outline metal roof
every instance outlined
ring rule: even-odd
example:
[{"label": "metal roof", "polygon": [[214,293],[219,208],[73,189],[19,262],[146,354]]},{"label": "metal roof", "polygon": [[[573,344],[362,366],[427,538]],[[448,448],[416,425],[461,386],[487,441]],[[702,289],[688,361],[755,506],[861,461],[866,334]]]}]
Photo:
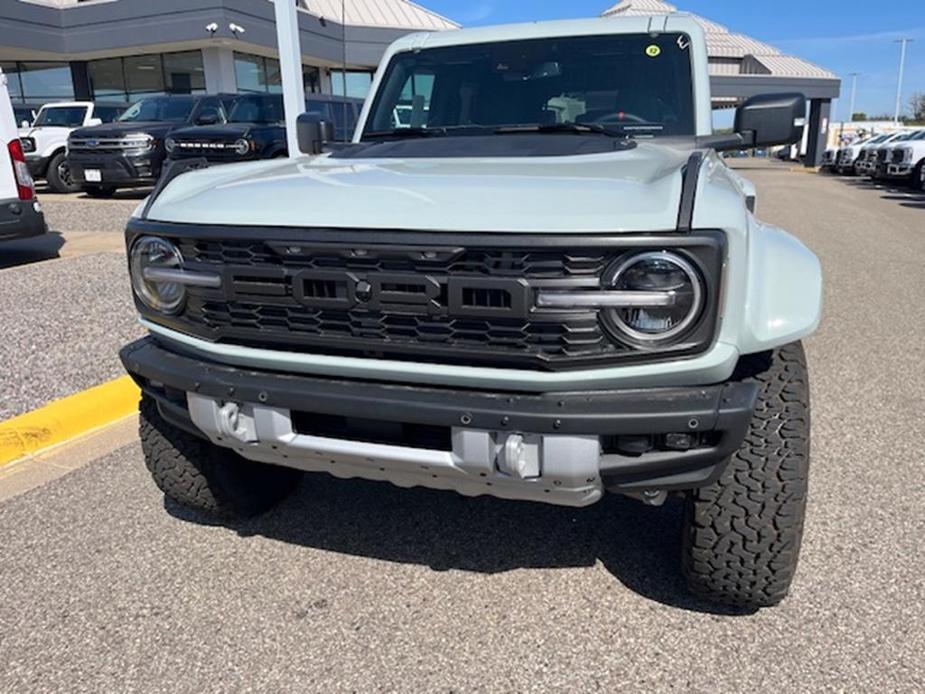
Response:
[{"label": "metal roof", "polygon": [[[800,78],[837,79],[836,75],[825,69],[800,58],[785,55],[772,46],[742,34],[731,32],[727,27],[697,15],[690,14],[705,30],[711,74],[720,75],[762,75],[790,78]],[[623,0],[602,13],[604,16],[613,15],[629,16],[669,14],[679,12],[675,6],[662,0]],[[738,62],[737,72],[733,61]]]},{"label": "metal roof", "polygon": [[438,14],[407,0],[298,0],[300,8],[310,13],[338,23],[344,22],[349,26],[359,26],[393,28],[420,30],[443,30],[460,28],[458,24]]}]

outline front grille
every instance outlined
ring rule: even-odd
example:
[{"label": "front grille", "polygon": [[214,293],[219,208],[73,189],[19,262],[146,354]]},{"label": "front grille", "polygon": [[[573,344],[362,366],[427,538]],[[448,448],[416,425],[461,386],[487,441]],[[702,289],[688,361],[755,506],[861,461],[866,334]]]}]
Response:
[{"label": "front grille", "polygon": [[892,163],[897,164],[902,164],[905,159],[905,150],[894,150],[892,154]]},{"label": "front grille", "polygon": [[876,160],[881,163],[886,162],[889,154],[889,150],[885,149],[880,149],[877,153]]},{"label": "front grille", "polygon": [[173,158],[185,157],[202,156],[218,160],[238,160],[245,156],[237,153],[235,142],[201,140],[191,141],[175,140],[174,148],[171,154]]},{"label": "front grille", "polygon": [[[393,244],[182,239],[177,240],[187,269],[221,273],[222,288],[189,287],[185,310],[172,326],[215,341],[269,349],[450,364],[549,369],[573,368],[621,359],[654,360],[660,356],[614,341],[605,330],[596,309],[539,308],[535,304],[535,291],[546,288],[600,289],[600,275],[622,256],[666,245],[599,247],[586,244],[533,249],[512,247],[403,244],[401,234]],[[718,277],[723,250],[713,237],[699,245],[690,240],[688,253],[704,271],[712,304],[718,294],[712,279]],[[702,321],[706,336],[674,347],[672,355],[704,349],[712,333],[714,311],[709,310]]]},{"label": "front grille", "polygon": [[68,141],[68,150],[72,152],[89,152],[114,151],[144,151],[153,148],[153,140],[148,140],[141,138],[88,138],[70,138]]}]

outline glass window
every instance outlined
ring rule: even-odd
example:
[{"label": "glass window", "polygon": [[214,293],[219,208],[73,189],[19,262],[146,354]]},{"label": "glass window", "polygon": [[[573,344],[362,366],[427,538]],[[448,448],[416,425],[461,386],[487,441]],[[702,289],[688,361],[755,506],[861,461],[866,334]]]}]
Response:
[{"label": "glass window", "polygon": [[114,122],[125,110],[124,108],[115,106],[102,106],[96,105],[94,109],[93,117],[99,119],[104,123]]},{"label": "glass window", "polygon": [[303,82],[305,93],[319,93],[321,90],[321,76],[320,69],[316,67],[303,65]]},{"label": "glass window", "polygon": [[128,57],[124,59],[124,67],[127,87],[127,91],[130,95],[165,91],[164,77],[162,59],[159,54]]},{"label": "glass window", "polygon": [[92,92],[95,98],[108,97],[116,97],[124,100],[127,96],[123,65],[123,61],[120,57],[111,59],[89,61],[88,68]]},{"label": "glass window", "polygon": [[229,122],[246,123],[280,123],[284,121],[283,98],[278,95],[245,95],[236,99],[229,115]]},{"label": "glass window", "polygon": [[47,127],[65,127],[72,128],[82,126],[87,112],[87,107],[83,106],[46,106],[41,109],[34,123],[36,127],[42,126]]},{"label": "glass window", "polygon": [[19,76],[24,99],[46,100],[59,99],[74,99],[73,83],[69,63],[33,62],[21,62],[19,66]]},{"label": "glass window", "polygon": [[90,61],[88,67],[92,91],[94,98],[113,98],[129,100],[134,96],[170,94],[196,94],[205,93],[205,78],[201,50],[172,53],[154,54]]},{"label": "glass window", "polygon": [[166,89],[169,93],[180,94],[200,93],[205,91],[205,77],[201,51],[195,51],[163,54],[163,65],[166,85]]},{"label": "glass window", "polygon": [[654,36],[650,34],[548,38],[435,48],[397,54],[389,63],[370,118],[369,131],[388,131],[395,128],[396,109],[411,109],[409,123],[420,117],[422,127],[463,128],[476,132],[507,126],[531,127],[567,123],[595,125],[636,136],[694,135],[694,106],[689,42],[680,34],[665,33]]},{"label": "glass window", "polygon": [[188,120],[195,102],[192,97],[150,97],[137,102],[127,109],[118,120],[122,122],[141,122],[145,121],[182,123]]},{"label": "glass window", "polygon": [[344,73],[341,71],[331,71],[332,89],[332,93],[341,96],[365,99],[369,92],[372,83],[373,73],[368,71],[350,71],[348,70],[346,74],[346,92],[345,94]]},{"label": "glass window", "polygon": [[13,101],[22,100],[22,90],[20,81],[18,64],[14,62],[0,62],[0,68],[7,77],[8,89],[10,96]]},{"label": "glass window", "polygon": [[234,52],[236,83],[239,92],[264,92],[268,91],[265,59],[260,56]]}]

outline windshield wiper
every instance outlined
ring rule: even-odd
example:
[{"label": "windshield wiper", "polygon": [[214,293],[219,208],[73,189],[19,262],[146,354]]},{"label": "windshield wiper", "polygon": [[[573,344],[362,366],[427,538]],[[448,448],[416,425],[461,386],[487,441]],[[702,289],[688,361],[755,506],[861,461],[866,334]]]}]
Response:
[{"label": "windshield wiper", "polygon": [[509,126],[498,127],[494,130],[495,134],[548,133],[552,134],[563,133],[588,134],[601,134],[613,137],[632,137],[622,130],[616,130],[600,124],[585,124],[570,122],[558,123],[529,125]]},{"label": "windshield wiper", "polygon": [[381,131],[365,132],[361,138],[365,139],[407,138],[428,137],[442,136],[446,134],[446,129],[437,127],[424,128],[422,127],[408,127],[406,128],[396,128],[389,130]]}]

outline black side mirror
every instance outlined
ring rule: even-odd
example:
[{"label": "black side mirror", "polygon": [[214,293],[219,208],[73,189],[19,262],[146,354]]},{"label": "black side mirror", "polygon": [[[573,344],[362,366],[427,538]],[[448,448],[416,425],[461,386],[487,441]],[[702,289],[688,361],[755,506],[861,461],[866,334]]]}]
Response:
[{"label": "black side mirror", "polygon": [[320,115],[311,113],[302,113],[297,120],[297,136],[300,151],[304,154],[319,154],[323,151],[324,145],[334,139],[334,131],[333,124],[323,119]]},{"label": "black side mirror", "polygon": [[744,102],[736,111],[734,131],[742,137],[742,146],[746,148],[765,147],[779,145],[793,144],[802,140],[804,127],[806,122],[806,100],[803,94],[769,94],[755,96]]},{"label": "black side mirror", "polygon": [[213,112],[207,112],[202,114],[198,117],[196,121],[196,125],[201,126],[205,126],[214,125],[219,123],[219,117],[217,113]]}]

